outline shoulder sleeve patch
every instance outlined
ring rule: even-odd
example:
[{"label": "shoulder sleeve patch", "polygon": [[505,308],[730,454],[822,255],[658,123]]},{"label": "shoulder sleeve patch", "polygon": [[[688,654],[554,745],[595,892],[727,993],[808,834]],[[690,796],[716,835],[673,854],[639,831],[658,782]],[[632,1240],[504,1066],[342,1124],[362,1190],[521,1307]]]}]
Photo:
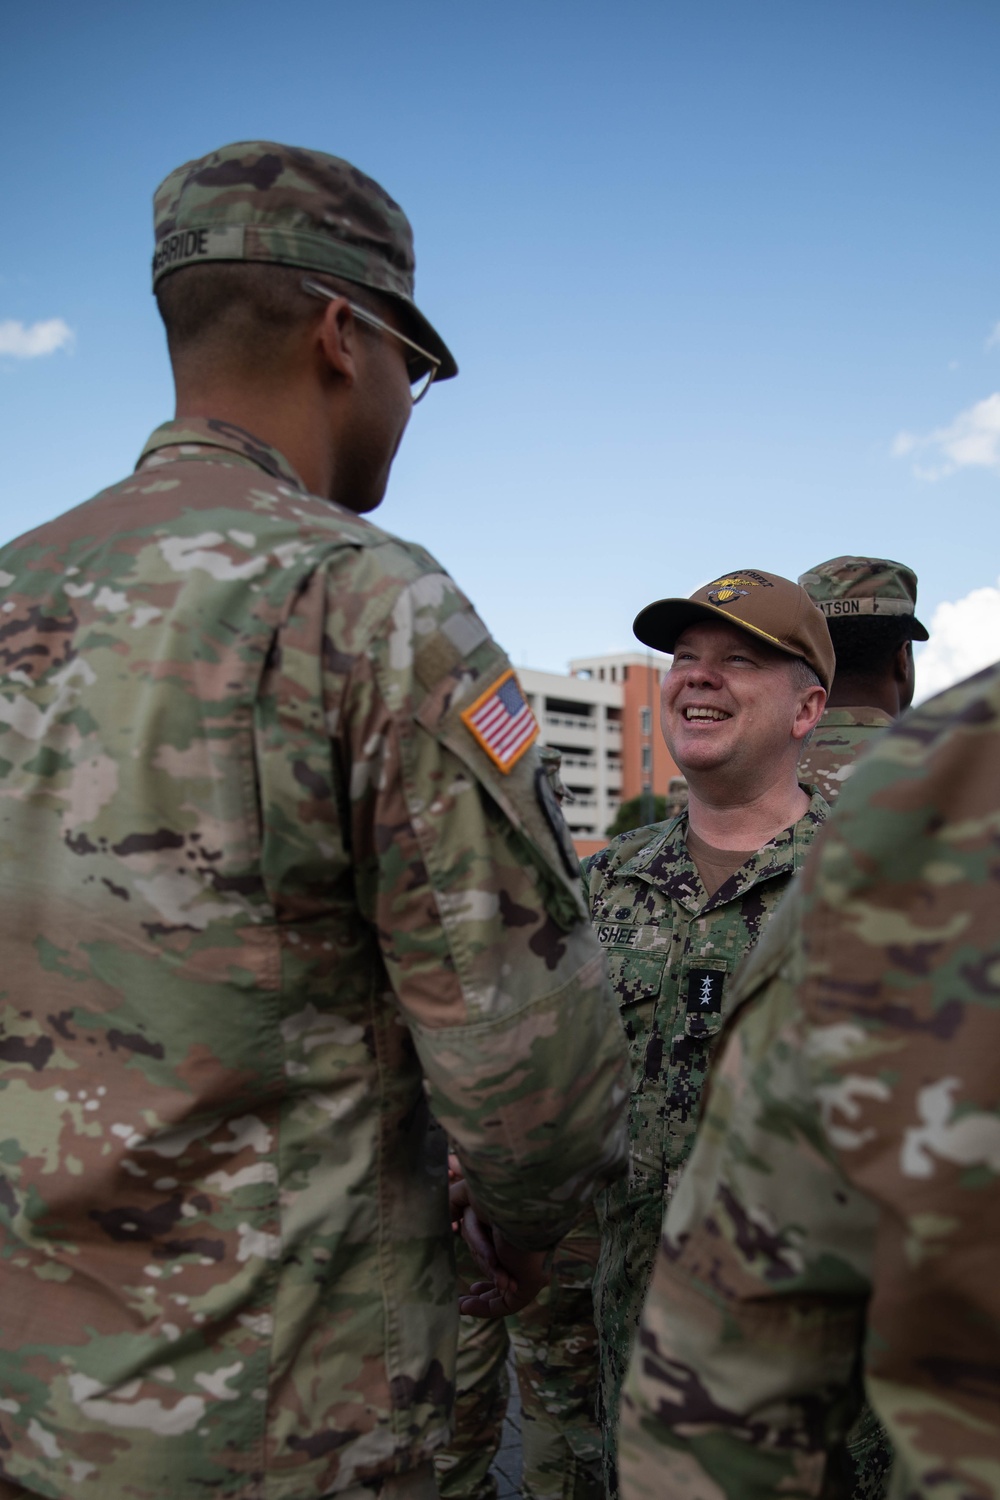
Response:
[{"label": "shoulder sleeve patch", "polygon": [[539,726],[529,705],[522,694],[513,668],[508,668],[460,716],[465,727],[501,772],[508,774],[539,735]]}]

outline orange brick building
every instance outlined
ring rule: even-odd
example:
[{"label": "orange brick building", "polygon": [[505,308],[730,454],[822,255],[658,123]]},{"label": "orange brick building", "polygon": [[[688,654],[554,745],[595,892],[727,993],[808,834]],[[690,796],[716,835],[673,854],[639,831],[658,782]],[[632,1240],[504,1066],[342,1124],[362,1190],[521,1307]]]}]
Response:
[{"label": "orange brick building", "polygon": [[542,742],[562,751],[562,778],[575,800],[564,808],[577,851],[582,858],[607,844],[606,829],[615,817],[619,804],[641,794],[647,788],[655,794],[666,794],[670,780],[679,773],[664,744],[659,730],[659,684],[671,658],[652,652],[630,652],[571,661],[569,676],[518,668],[518,678],[539,723]]}]

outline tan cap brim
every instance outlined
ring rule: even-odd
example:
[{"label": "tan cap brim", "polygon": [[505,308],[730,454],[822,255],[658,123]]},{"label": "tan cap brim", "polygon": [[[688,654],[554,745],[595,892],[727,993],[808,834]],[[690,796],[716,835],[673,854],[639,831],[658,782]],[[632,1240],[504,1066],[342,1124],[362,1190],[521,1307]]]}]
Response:
[{"label": "tan cap brim", "polygon": [[[653,602],[640,611],[633,623],[633,632],[640,641],[657,650],[673,655],[678,637],[686,627],[702,619],[718,620],[754,636],[791,657],[805,661],[801,651],[792,648],[773,635],[733,615],[730,611],[687,599],[673,598]],[[810,662],[825,687],[828,692],[832,681],[832,674],[819,669],[817,662]]]}]

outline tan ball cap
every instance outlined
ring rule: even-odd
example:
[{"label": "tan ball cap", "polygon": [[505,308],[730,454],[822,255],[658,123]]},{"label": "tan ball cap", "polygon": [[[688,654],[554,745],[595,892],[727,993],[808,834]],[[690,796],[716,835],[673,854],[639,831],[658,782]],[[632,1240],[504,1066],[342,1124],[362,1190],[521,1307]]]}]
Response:
[{"label": "tan ball cap", "polygon": [[679,634],[690,624],[707,619],[721,619],[782,651],[806,661],[828,691],[835,671],[835,654],[826,619],[804,588],[782,576],[744,568],[722,576],[685,599],[667,598],[648,605],[635,617],[633,632],[644,645],[672,654]]}]

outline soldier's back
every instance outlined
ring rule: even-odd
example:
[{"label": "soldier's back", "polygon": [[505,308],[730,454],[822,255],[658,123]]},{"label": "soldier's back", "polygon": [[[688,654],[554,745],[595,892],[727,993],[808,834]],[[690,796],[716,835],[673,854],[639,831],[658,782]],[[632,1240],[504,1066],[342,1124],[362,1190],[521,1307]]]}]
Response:
[{"label": "soldier's back", "polygon": [[[325,1436],[333,1412],[346,1438],[372,1433],[366,1462],[399,1446],[391,1380],[423,1375],[426,1391],[413,1408],[429,1442],[443,1429],[447,1392],[433,1386],[451,1331],[448,1308],[421,1307],[397,1357],[371,1318],[380,1297],[397,1295],[376,1262],[380,1235],[403,1257],[445,1259],[445,1232],[433,1196],[419,1190],[436,1168],[418,1062],[377,985],[383,970],[373,930],[357,922],[351,830],[331,759],[325,714],[333,708],[322,648],[332,579],[351,647],[349,622],[422,573],[413,556],[370,525],[305,494],[287,475],[267,473],[180,430],[169,464],[158,462],[3,551],[6,683],[0,706],[5,1086],[0,1095],[0,1138],[18,1146],[7,1172],[3,1307],[4,1383],[20,1403],[9,1429],[32,1419],[70,1477],[144,1494],[196,1484],[237,1495],[263,1470],[308,1490],[332,1467]],[[41,1475],[17,1438],[6,1468],[32,1485]],[[305,1367],[312,1387],[308,1401],[295,1394]],[[341,1453],[335,1469],[344,1477],[358,1460]],[[379,1207],[380,1192],[398,1201],[389,1218]],[[365,1380],[364,1411],[347,1393]],[[406,1213],[412,1251],[393,1217]],[[275,1369],[291,1377],[275,1401]]]},{"label": "soldier's back", "polygon": [[[484,797],[489,768],[453,701],[507,666],[466,599],[426,553],[307,493],[280,455],[224,423],[161,428],[136,475],[2,551],[4,674],[0,689],[0,974],[5,1079],[0,1101],[6,1180],[0,1211],[4,1472],[34,1490],[93,1495],[311,1496],[424,1463],[448,1430],[455,1325],[443,1139],[427,1100],[481,1170],[477,1188],[502,1222],[524,1222],[527,1236],[558,1235],[558,1183],[586,1180],[621,1149],[599,1108],[549,1173],[529,1146],[519,1167],[491,1141],[510,1108],[526,1131],[545,1119],[551,1088],[565,1100],[578,1067],[548,1016],[565,984],[577,987],[603,1097],[623,1060],[573,882],[532,796],[530,762]],[[517,929],[499,914],[499,887],[516,903]],[[504,989],[488,984],[508,964]]]},{"label": "soldier's back", "polygon": [[845,708],[826,708],[800,758],[798,772],[800,782],[817,788],[828,803],[834,803],[854,770],[859,759],[878,739],[881,731],[893,724],[892,716],[877,708],[860,706]]}]

